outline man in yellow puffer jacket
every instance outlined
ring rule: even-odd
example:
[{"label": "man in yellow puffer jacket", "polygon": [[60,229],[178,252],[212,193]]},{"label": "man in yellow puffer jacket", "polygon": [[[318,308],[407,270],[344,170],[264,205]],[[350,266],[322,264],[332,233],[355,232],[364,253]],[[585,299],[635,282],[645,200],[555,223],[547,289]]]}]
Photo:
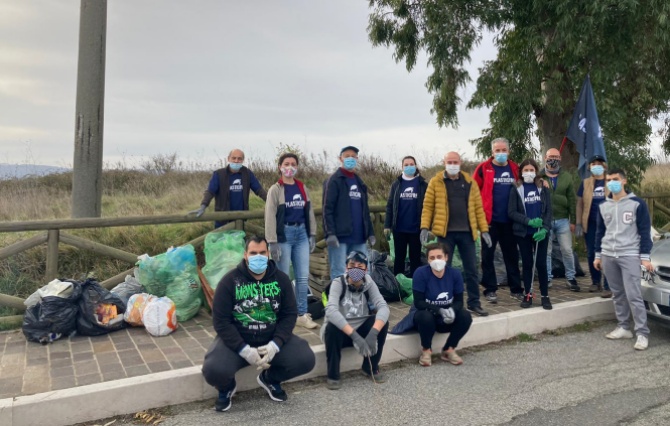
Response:
[{"label": "man in yellow puffer jacket", "polygon": [[[488,316],[487,312],[481,308],[476,259],[475,244],[480,232],[484,243],[491,247],[491,239],[479,189],[469,174],[460,170],[461,162],[460,155],[455,152],[449,152],[444,156],[445,171],[437,174],[431,179],[426,190],[421,218],[421,243],[426,244],[429,238],[429,230],[438,237],[438,241],[449,246],[452,252],[457,247],[462,260],[468,297],[467,305],[469,310],[481,316]],[[449,255],[448,262],[450,267],[453,256]]]}]

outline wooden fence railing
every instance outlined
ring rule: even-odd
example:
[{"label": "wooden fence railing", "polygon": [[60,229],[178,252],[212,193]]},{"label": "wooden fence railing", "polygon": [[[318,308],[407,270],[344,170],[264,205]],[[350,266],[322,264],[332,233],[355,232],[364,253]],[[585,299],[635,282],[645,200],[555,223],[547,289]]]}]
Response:
[{"label": "wooden fence railing", "polygon": [[[132,226],[174,224],[198,222],[231,221],[217,230],[239,229],[251,234],[264,235],[264,228],[248,221],[264,219],[264,210],[253,211],[218,212],[206,214],[199,218],[191,216],[179,215],[103,218],[68,219],[40,221],[0,222],[0,232],[47,231],[0,249],[0,261],[40,245],[47,243],[46,260],[45,283],[58,277],[59,245],[64,244],[83,250],[87,250],[129,263],[131,268],[99,283],[109,289],[124,281],[126,275],[132,274],[138,254],[131,253],[93,241],[63,232],[63,230]],[[383,227],[383,217],[385,206],[369,206],[377,240],[375,248],[379,248]],[[321,276],[327,275],[328,265],[323,255],[313,254],[310,258],[310,270],[313,274]],[[20,312],[25,311],[24,299],[15,296],[0,293],[0,305],[12,308]],[[203,244],[207,233],[190,241],[181,242],[173,241],[169,243],[176,245],[192,244],[195,248]],[[327,247],[321,235],[317,235],[318,241],[317,246],[320,251]],[[318,223],[322,214],[321,209],[315,209]]]},{"label": "wooden fence railing", "polygon": [[[134,217],[70,219],[38,221],[0,222],[0,233],[35,231],[47,231],[0,249],[0,261],[43,244],[47,243],[45,284],[58,276],[59,247],[61,243],[126,262],[132,266],[137,262],[137,254],[131,253],[93,241],[63,232],[63,230],[150,225],[175,224],[197,222],[232,221],[218,230],[235,229],[244,230],[251,234],[264,235],[264,229],[247,221],[263,219],[265,213],[261,210],[234,212],[218,212],[206,214],[199,218],[182,215],[148,216]],[[662,199],[670,199],[670,194],[648,195],[640,195],[648,204],[652,219],[657,211],[670,218],[670,208],[657,200]],[[371,214],[377,240],[375,248],[380,248],[385,207],[381,205],[370,206]],[[310,271],[315,275],[324,276],[328,275],[328,265],[324,256],[317,253],[310,256]],[[12,308],[20,312],[25,311],[24,299],[15,296],[0,293],[0,305]],[[101,282],[103,286],[109,289],[122,282],[127,274],[132,274],[133,267]],[[197,248],[204,243],[206,234],[181,244],[190,244]],[[660,233],[670,232],[670,222],[659,228]],[[321,239],[317,244],[318,250],[323,250],[327,244]],[[321,209],[315,209],[315,215],[320,218],[322,214]],[[0,317],[1,322],[12,317]]]}]

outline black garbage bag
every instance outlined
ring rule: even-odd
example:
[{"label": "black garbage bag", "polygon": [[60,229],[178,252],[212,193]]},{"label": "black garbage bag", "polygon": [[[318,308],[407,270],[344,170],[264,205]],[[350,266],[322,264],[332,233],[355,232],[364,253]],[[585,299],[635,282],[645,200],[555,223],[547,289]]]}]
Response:
[{"label": "black garbage bag", "polygon": [[79,300],[79,313],[76,326],[78,334],[89,336],[96,336],[119,330],[124,328],[128,325],[123,319],[123,314],[126,309],[126,305],[121,298],[103,287],[99,283],[93,279],[87,279],[81,286],[81,297]]},{"label": "black garbage bag", "polygon": [[[557,239],[553,239],[552,244],[552,251],[551,255],[552,263],[552,274],[553,278],[565,278],[565,269],[562,258],[562,254],[560,249],[560,245]],[[574,262],[575,266],[575,274],[577,277],[581,277],[585,276],[585,274],[581,267],[577,253],[573,251]]]},{"label": "black garbage bag", "polygon": [[27,340],[44,344],[50,343],[62,337],[68,337],[76,332],[76,325],[78,310],[78,301],[81,295],[82,288],[77,281],[70,281],[73,285],[73,289],[69,297],[49,296],[43,297],[39,303],[28,308],[25,313],[23,321],[22,330]]},{"label": "black garbage bag", "polygon": [[383,298],[388,302],[395,302],[401,300],[400,287],[391,269],[386,264],[386,260],[387,254],[372,250],[368,257],[370,265],[370,276],[376,284]]}]

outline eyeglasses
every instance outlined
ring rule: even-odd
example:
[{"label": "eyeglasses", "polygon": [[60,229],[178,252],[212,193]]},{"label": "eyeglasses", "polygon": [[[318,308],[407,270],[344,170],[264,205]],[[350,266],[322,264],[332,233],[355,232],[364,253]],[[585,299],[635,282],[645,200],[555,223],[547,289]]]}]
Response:
[{"label": "eyeglasses", "polygon": [[368,260],[367,256],[363,253],[358,251],[353,251],[348,254],[346,261],[348,262],[352,260],[358,262],[367,264]]}]

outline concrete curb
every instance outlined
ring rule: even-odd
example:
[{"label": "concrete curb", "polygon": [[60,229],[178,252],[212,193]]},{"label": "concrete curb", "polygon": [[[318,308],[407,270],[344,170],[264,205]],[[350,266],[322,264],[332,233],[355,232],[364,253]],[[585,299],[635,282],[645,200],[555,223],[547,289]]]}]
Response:
[{"label": "concrete curb", "polygon": [[[182,369],[32,395],[0,400],[0,425],[17,426],[41,424],[66,425],[136,412],[146,409],[202,400],[216,396],[216,391],[204,382],[199,366]],[[458,347],[475,346],[499,341],[514,337],[520,333],[534,334],[549,330],[567,327],[581,322],[614,318],[613,301],[606,299],[593,298],[557,304],[552,311],[545,311],[540,307],[486,317],[475,318],[471,329]],[[402,335],[388,335],[381,363],[388,363],[407,358],[418,358],[420,350],[417,334]],[[324,344],[312,347],[316,355],[316,366],[312,371],[298,380],[326,375],[326,361]],[[237,374],[238,392],[258,387],[255,369],[247,368]],[[348,371],[360,368],[362,359],[348,348],[342,356],[341,371]],[[437,334],[433,342],[433,348],[441,348],[446,336]]]}]

